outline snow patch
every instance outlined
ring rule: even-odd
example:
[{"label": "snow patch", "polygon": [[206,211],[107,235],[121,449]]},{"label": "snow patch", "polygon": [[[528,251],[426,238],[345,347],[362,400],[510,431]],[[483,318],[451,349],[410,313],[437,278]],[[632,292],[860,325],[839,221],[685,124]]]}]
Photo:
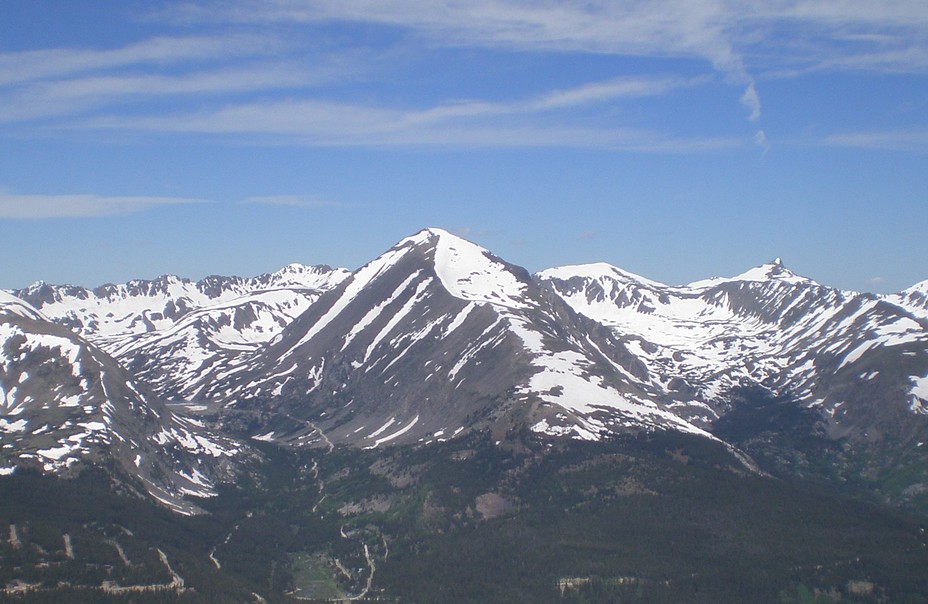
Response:
[{"label": "snow patch", "polygon": [[28,421],[24,419],[17,420],[14,422],[10,422],[4,418],[0,418],[0,431],[9,434],[24,431]]},{"label": "snow patch", "polygon": [[399,430],[385,437],[376,440],[373,445],[366,447],[368,449],[373,449],[384,443],[388,442],[397,438],[410,431],[419,421],[419,415],[417,415],[411,422]]},{"label": "snow patch", "polygon": [[426,232],[429,240],[437,239],[435,251],[435,261],[436,271],[445,289],[454,296],[467,301],[487,303],[519,309],[528,308],[524,298],[525,284],[514,275],[503,262],[492,257],[488,250],[439,229],[431,229]]}]

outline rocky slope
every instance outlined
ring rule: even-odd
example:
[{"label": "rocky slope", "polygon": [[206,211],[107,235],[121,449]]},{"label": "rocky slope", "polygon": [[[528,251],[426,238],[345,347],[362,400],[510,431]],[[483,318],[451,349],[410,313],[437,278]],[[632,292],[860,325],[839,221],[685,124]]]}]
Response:
[{"label": "rocky slope", "polygon": [[213,496],[217,482],[232,479],[236,458],[243,450],[234,441],[207,431],[198,421],[172,413],[145,385],[135,380],[110,356],[64,327],[51,322],[26,303],[0,291],[0,470],[0,474],[10,474],[18,468],[33,468],[46,473],[70,475],[89,463],[111,471],[114,478],[131,490],[141,490],[177,512],[195,513],[198,507],[184,499],[184,495]]},{"label": "rocky slope", "polygon": [[[566,267],[542,272],[539,276],[578,312],[610,327],[616,335],[629,343],[657,377],[656,386],[663,388],[666,396],[677,399],[683,392],[705,404],[705,415],[694,419],[713,422],[728,410],[727,398],[733,389],[746,385],[759,385],[778,395],[788,395],[803,405],[820,409],[830,417],[837,433],[853,419],[855,409],[880,392],[881,404],[888,413],[890,407],[920,416],[928,412],[924,407],[927,394],[921,385],[928,370],[928,321],[912,313],[900,299],[837,290],[793,274],[778,260],[731,278],[706,280],[679,287],[664,286],[605,265]],[[910,306],[914,296],[903,296]]]},{"label": "rocky slope", "polygon": [[257,355],[217,376],[212,388],[202,392],[207,399],[221,398],[235,413],[251,413],[263,438],[302,442],[346,443],[369,447],[444,439],[479,428],[489,428],[502,437],[508,430],[524,427],[540,433],[596,440],[609,431],[671,429],[707,434],[684,420],[639,387],[640,362],[606,329],[577,315],[525,271],[498,258],[478,246],[438,229],[428,229],[404,240],[326,294]]},{"label": "rocky slope", "polygon": [[126,366],[134,376],[147,382],[166,400],[182,400],[194,397],[211,376],[243,353],[253,351],[271,339],[315,301],[321,293],[335,286],[348,275],[348,270],[292,264],[276,272],[250,278],[211,276],[197,282],[167,275],[152,281],[134,281],[118,285],[106,285],[91,289],[69,286],[54,286],[40,282],[12,293],[35,306],[55,322],[70,328],[108,352]]}]

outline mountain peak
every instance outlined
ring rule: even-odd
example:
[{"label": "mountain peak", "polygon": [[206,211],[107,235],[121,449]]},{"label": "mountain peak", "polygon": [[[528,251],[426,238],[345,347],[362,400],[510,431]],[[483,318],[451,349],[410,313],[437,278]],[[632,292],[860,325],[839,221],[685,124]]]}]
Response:
[{"label": "mountain peak", "polygon": [[291,263],[276,271],[248,280],[255,283],[255,288],[266,287],[276,287],[281,288],[294,287],[317,288],[327,289],[334,286],[349,275],[349,271],[340,268],[334,269],[327,265],[307,265],[299,263]]},{"label": "mountain peak", "polygon": [[278,274],[297,273],[301,273],[314,268],[300,263],[293,263],[289,263],[274,273]]},{"label": "mountain peak", "polygon": [[786,267],[780,257],[776,257],[771,261],[750,269],[738,275],[729,278],[715,277],[690,283],[686,287],[695,288],[705,288],[728,282],[762,282],[775,281],[783,283],[817,285],[812,279],[795,274]]},{"label": "mountain peak", "polygon": [[451,237],[461,239],[457,236],[444,229],[437,227],[426,227],[420,232],[425,233],[433,236],[444,237]]},{"label": "mountain peak", "polygon": [[324,264],[319,264],[309,265],[295,262],[290,263],[278,270],[269,274],[276,276],[314,274],[328,273],[334,270],[340,270]]},{"label": "mountain peak", "polygon": [[624,283],[630,283],[642,285],[657,289],[668,287],[664,284],[647,278],[604,262],[576,265],[570,265],[552,268],[539,272],[537,276],[542,279],[567,279],[579,277],[598,281],[604,279],[608,279]]},{"label": "mountain peak", "polygon": [[396,247],[400,247],[411,244],[416,245],[426,243],[434,240],[450,242],[457,241],[467,242],[466,240],[443,229],[435,227],[427,227],[410,236],[405,238],[398,243]]},{"label": "mountain peak", "polygon": [[445,289],[457,298],[473,302],[486,302],[516,308],[525,307],[524,290],[530,278],[525,270],[505,262],[483,247],[442,229],[433,227],[424,229],[398,243],[393,250],[427,245],[436,273]]},{"label": "mountain peak", "polygon": [[731,279],[739,281],[767,281],[771,280],[782,281],[792,283],[813,283],[810,279],[797,275],[791,271],[785,266],[780,257],[777,258],[758,267],[753,268]]}]

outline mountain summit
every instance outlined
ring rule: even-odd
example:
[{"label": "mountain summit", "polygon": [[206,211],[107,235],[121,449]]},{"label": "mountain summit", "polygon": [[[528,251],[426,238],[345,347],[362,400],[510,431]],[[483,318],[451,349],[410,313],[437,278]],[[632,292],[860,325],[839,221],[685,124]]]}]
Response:
[{"label": "mountain summit", "polygon": [[704,287],[710,287],[729,282],[778,282],[796,285],[800,284],[819,285],[812,280],[796,274],[789,270],[779,257],[771,261],[729,278],[715,277],[690,283],[686,287],[692,289]]},{"label": "mountain summit", "polygon": [[255,416],[274,408],[277,417],[288,417],[292,425],[269,424],[261,436],[268,439],[316,440],[365,446],[432,441],[486,427],[501,435],[520,429],[597,440],[602,432],[669,428],[708,435],[653,400],[629,378],[642,370],[632,354],[607,332],[580,317],[521,268],[505,262],[479,246],[438,229],[427,229],[403,240],[323,296],[276,339],[267,350],[231,376],[230,387],[223,395],[232,410]]}]

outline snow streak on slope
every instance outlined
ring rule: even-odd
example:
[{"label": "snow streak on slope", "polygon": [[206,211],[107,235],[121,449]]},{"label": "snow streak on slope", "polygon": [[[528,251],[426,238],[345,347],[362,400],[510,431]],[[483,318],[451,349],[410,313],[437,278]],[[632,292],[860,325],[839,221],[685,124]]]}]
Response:
[{"label": "snow streak on slope", "polygon": [[17,297],[0,289],[0,310],[5,313],[18,315],[20,317],[37,320],[41,320],[46,319],[36,309]]},{"label": "snow streak on slope", "polygon": [[348,286],[337,301],[320,320],[316,322],[310,330],[306,333],[301,341],[297,343],[297,347],[309,341],[322,330],[350,304],[369,282],[373,281],[381,274],[387,270],[402,256],[402,252],[398,250],[393,250],[361,268],[352,276]]},{"label": "snow streak on slope", "polygon": [[67,286],[52,286],[40,283],[20,291],[23,295],[41,305],[53,321],[76,330],[129,367],[135,376],[149,382],[162,397],[175,400],[191,399],[210,386],[216,376],[230,369],[242,356],[253,352],[276,336],[296,317],[303,313],[322,292],[335,286],[349,274],[346,270],[291,264],[277,272],[246,279],[235,277],[208,277],[197,283],[167,275],[155,281],[134,281],[121,285],[107,285],[91,290]]},{"label": "snow streak on slope", "polygon": [[[834,410],[850,398],[879,395],[874,385],[837,396],[836,384],[864,375],[871,379],[879,373],[858,371],[856,366],[870,366],[889,349],[893,355],[910,354],[904,350],[924,350],[928,342],[928,323],[872,295],[831,289],[789,272],[778,260],[729,279],[711,279],[676,288],[641,279],[605,264],[550,269],[537,275],[577,311],[611,328],[647,366],[653,380],[647,385],[663,390],[663,400],[680,400],[670,406],[688,420],[709,424],[727,411],[731,392],[741,387],[755,385],[795,399],[803,405],[822,407],[834,418]],[[684,402],[685,397],[695,397],[702,406]],[[919,372],[921,365],[916,360],[910,371]],[[910,290],[909,304],[916,299]]]},{"label": "snow streak on slope", "polygon": [[22,290],[11,292],[17,297],[30,303],[55,322],[67,326],[86,338],[99,339],[128,336],[169,328],[192,310],[214,305],[227,303],[252,293],[277,290],[299,290],[324,291],[331,288],[347,276],[347,271],[323,266],[309,266],[291,264],[276,272],[250,278],[210,276],[196,282],[168,274],[152,281],[138,280],[116,285],[108,284],[92,289],[68,285],[59,286],[38,282]]},{"label": "snow streak on slope", "polygon": [[923,281],[897,294],[883,296],[884,300],[898,305],[914,315],[924,319],[928,319],[928,281]]},{"label": "snow streak on slope", "polygon": [[737,392],[755,388],[821,411],[834,435],[864,427],[874,408],[904,408],[908,418],[925,408],[923,380],[928,371],[928,281],[896,295],[878,296],[830,289],[789,271],[778,259],[730,278],[715,278],[672,287],[605,264],[564,267],[532,275],[474,244],[439,229],[427,229],[406,239],[352,274],[296,265],[253,280],[215,277],[196,283],[172,278],[85,290],[38,285],[27,291],[62,324],[78,327],[168,399],[205,403],[245,417],[240,425],[261,425],[260,436],[304,444],[316,441],[380,446],[425,441],[471,429],[497,429],[516,418],[543,433],[592,439],[613,431],[667,429],[705,434],[736,405]]},{"label": "snow streak on slope", "polygon": [[[705,432],[681,419],[628,379],[635,370],[623,366],[624,359],[612,356],[618,343],[589,334],[562,301],[543,290],[524,269],[505,263],[482,248],[439,229],[428,229],[404,240],[362,268],[291,325],[236,381],[225,398],[243,414],[253,407],[283,401],[291,416],[307,418],[333,442],[351,442],[369,446],[410,442],[511,421],[510,415],[533,417],[537,431],[598,440],[606,431],[676,429],[708,436]],[[275,429],[275,437],[303,440],[298,425],[297,437]]]},{"label": "snow streak on slope", "polygon": [[113,359],[69,331],[43,319],[34,311],[23,313],[24,303],[0,301],[0,466],[5,474],[19,466],[32,467],[48,473],[67,473],[87,463],[98,463],[109,468],[111,460],[129,476],[137,478],[150,495],[182,514],[195,512],[196,506],[181,499],[186,493],[203,497],[214,495],[214,480],[228,478],[229,467],[240,449],[231,440],[208,433],[192,421],[174,414],[130,378]]}]

